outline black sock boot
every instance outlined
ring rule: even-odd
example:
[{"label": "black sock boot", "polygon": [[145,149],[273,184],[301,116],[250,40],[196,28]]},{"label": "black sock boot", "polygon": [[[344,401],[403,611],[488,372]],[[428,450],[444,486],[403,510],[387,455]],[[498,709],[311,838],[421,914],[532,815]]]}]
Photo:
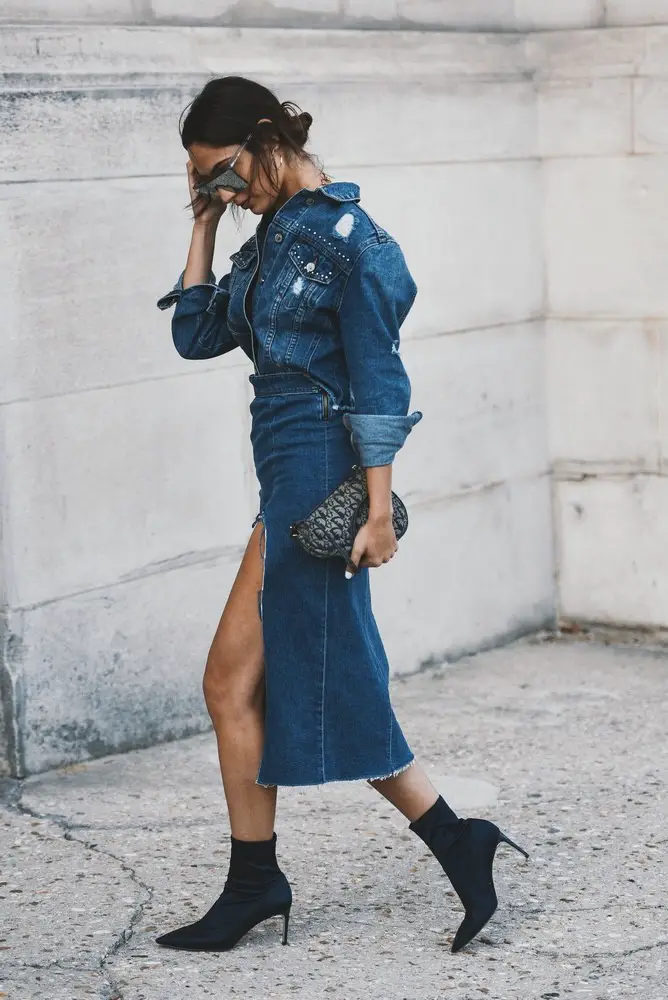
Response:
[{"label": "black sock boot", "polygon": [[252,927],[271,916],[284,915],[283,944],[287,943],[288,924],[292,895],[289,883],[277,864],[275,852],[277,836],[275,832],[268,841],[242,841],[231,836],[231,852],[229,870],[223,892],[200,920],[158,937],[155,942],[164,946],[187,950],[206,951],[223,951],[233,947]]},{"label": "black sock boot", "polygon": [[409,828],[423,840],[438,860],[465,908],[465,916],[455,936],[451,951],[457,952],[472,940],[482,929],[496,910],[498,902],[493,881],[493,860],[498,843],[506,842],[528,858],[528,853],[508,838],[495,824],[483,819],[459,819],[440,795],[433,806],[417,820],[409,824]]}]

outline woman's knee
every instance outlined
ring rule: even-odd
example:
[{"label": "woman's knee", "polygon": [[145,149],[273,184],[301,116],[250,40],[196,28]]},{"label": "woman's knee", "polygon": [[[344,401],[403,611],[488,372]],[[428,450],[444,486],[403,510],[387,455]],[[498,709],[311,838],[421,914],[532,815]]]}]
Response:
[{"label": "woman's knee", "polygon": [[228,716],[236,718],[245,711],[256,710],[264,694],[264,666],[249,662],[243,662],[242,658],[221,656],[219,651],[209,654],[202,682],[202,687],[205,701],[210,714],[220,718]]}]

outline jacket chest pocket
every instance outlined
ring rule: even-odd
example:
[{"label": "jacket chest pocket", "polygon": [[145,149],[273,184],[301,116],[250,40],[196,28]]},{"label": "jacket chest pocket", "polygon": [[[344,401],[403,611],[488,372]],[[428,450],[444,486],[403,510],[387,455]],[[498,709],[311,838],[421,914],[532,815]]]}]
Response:
[{"label": "jacket chest pocket", "polygon": [[309,244],[298,241],[290,248],[289,255],[290,260],[298,275],[320,286],[328,286],[339,276],[340,270],[328,257],[324,256],[314,247]]},{"label": "jacket chest pocket", "polygon": [[334,328],[334,320],[344,278],[343,272],[331,259],[309,243],[297,240],[289,249],[286,262],[280,273],[271,323],[269,349],[272,360],[277,364],[307,367],[321,336]]}]

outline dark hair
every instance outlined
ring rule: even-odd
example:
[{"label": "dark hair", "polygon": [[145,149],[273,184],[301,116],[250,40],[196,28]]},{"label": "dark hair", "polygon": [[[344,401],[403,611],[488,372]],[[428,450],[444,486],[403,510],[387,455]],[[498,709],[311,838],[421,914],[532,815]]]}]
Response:
[{"label": "dark hair", "polygon": [[[317,162],[315,158],[304,150],[313,117],[290,101],[281,102],[271,90],[254,81],[239,76],[229,76],[209,81],[182,114],[180,124],[181,141],[186,150],[193,142],[215,147],[241,144],[251,135],[246,148],[253,156],[251,182],[256,180],[262,169],[272,185],[277,185],[277,173],[272,151],[278,143],[288,156]],[[260,122],[264,117],[269,121]],[[193,209],[198,210],[195,202]]]}]

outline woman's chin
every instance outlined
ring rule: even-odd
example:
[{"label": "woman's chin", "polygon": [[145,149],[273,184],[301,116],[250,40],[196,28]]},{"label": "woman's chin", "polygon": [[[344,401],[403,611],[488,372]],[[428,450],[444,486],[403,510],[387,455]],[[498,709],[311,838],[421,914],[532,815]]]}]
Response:
[{"label": "woman's chin", "polygon": [[267,198],[254,196],[248,199],[248,201],[244,203],[244,209],[249,211],[256,216],[263,216],[271,210],[273,206],[272,200]]}]

